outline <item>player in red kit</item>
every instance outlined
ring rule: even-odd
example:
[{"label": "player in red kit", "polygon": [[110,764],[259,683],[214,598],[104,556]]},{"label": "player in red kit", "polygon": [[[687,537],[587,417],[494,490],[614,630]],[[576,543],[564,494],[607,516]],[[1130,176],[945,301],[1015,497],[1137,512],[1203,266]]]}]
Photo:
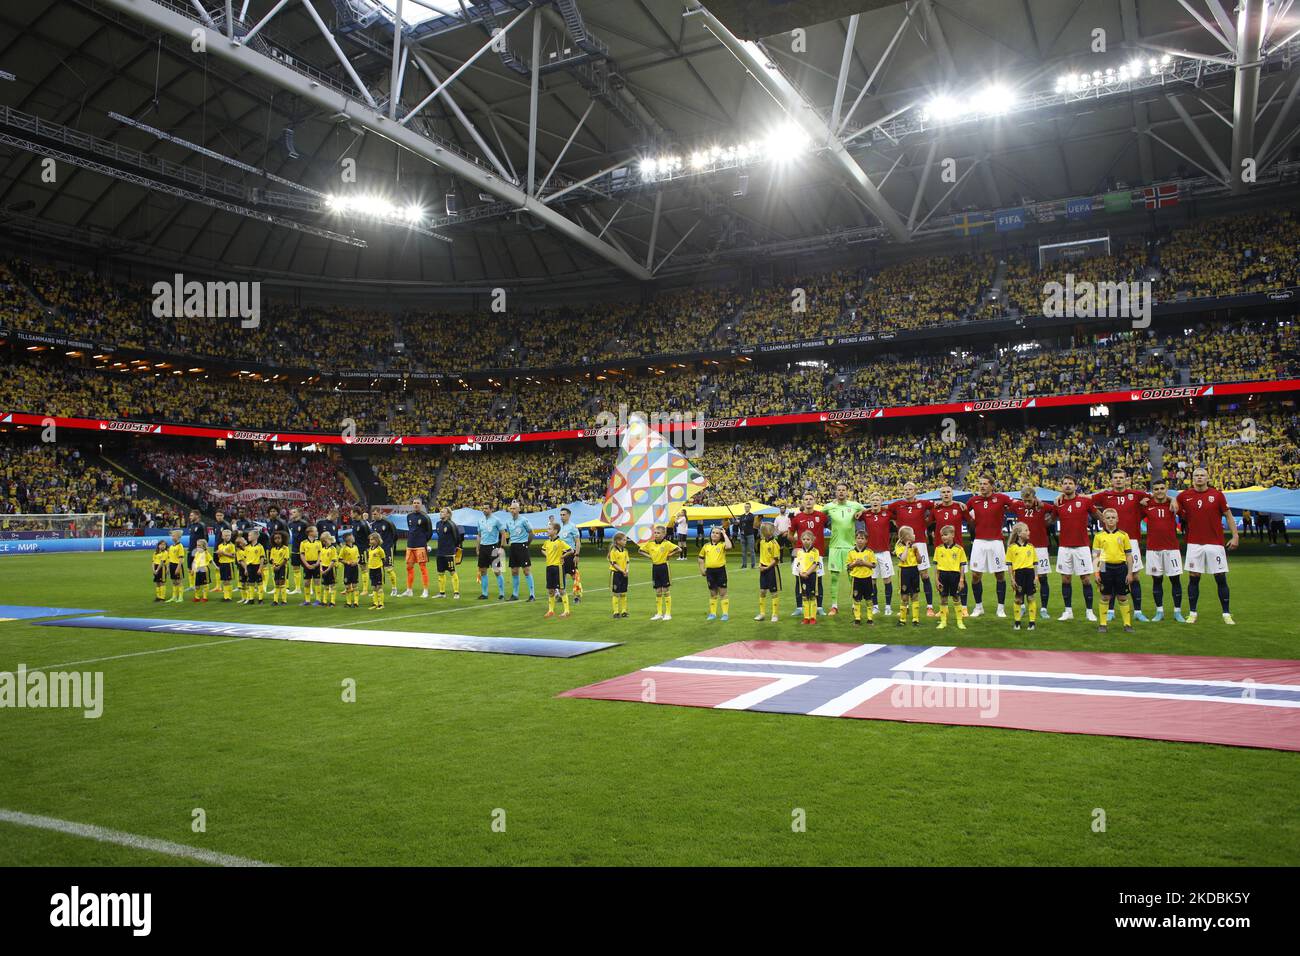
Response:
[{"label": "player in red kit", "polygon": [[1038,500],[1034,486],[1027,484],[1022,487],[1020,500],[1012,502],[1011,509],[1018,521],[1025,524],[1029,531],[1031,545],[1035,548],[1036,556],[1035,572],[1039,582],[1040,598],[1040,618],[1051,619],[1047,609],[1049,594],[1048,576],[1051,570],[1048,546],[1048,522],[1055,519],[1055,509],[1053,505]]},{"label": "player in red kit", "polygon": [[1186,567],[1189,575],[1188,592],[1189,613],[1185,623],[1196,623],[1201,573],[1212,573],[1216,582],[1224,623],[1234,624],[1229,608],[1228,566],[1224,543],[1223,521],[1226,516],[1231,535],[1226,549],[1235,550],[1239,542],[1238,527],[1222,491],[1209,485],[1207,469],[1197,466],[1192,475],[1193,487],[1180,492],[1177,498],[1179,512],[1186,528],[1187,546]]},{"label": "player in red kit", "polygon": [[[790,532],[793,541],[801,541],[804,532],[809,530],[813,535],[814,547],[820,556],[824,556],[826,551],[825,536],[827,525],[826,513],[816,510],[816,498],[810,491],[803,495],[801,510],[790,518]],[[817,583],[818,614],[824,614],[823,602],[824,598],[822,578],[819,571]],[[796,612],[802,617],[802,590],[796,589]],[[799,580],[796,571],[793,580]]]},{"label": "player in red kit", "polygon": [[[946,526],[953,526],[955,534],[954,545],[964,546],[963,529],[968,516],[965,504],[954,500],[952,486],[944,485],[938,489],[939,497],[933,508],[934,547],[939,547],[942,543],[940,535],[941,529]],[[968,615],[966,581],[967,575],[961,574],[958,613],[963,616]]]},{"label": "player in red kit", "polygon": [[[1134,556],[1134,581],[1129,585],[1135,620],[1142,622],[1148,621],[1142,610],[1142,592],[1138,576],[1142,567],[1142,558],[1139,543],[1140,537],[1143,505],[1150,497],[1149,493],[1129,487],[1129,475],[1125,469],[1116,466],[1111,473],[1111,489],[1093,494],[1091,498],[1101,511],[1112,507],[1117,513],[1118,519],[1117,529],[1128,534],[1130,542],[1130,551]],[[1115,597],[1111,596],[1108,620],[1113,619]]]},{"label": "player in red kit", "polygon": [[1005,618],[1006,582],[1005,578],[1006,562],[1003,528],[1005,515],[1013,501],[1009,496],[994,491],[991,475],[981,475],[978,484],[979,491],[966,502],[969,518],[973,526],[973,541],[969,564],[974,606],[970,617],[980,617],[983,613],[983,596],[982,573],[992,572],[996,575],[997,617]]},{"label": "player in red kit", "polygon": [[1096,616],[1093,610],[1093,590],[1092,585],[1094,570],[1092,551],[1089,545],[1088,522],[1096,508],[1091,498],[1077,493],[1077,482],[1074,476],[1065,476],[1062,480],[1062,491],[1054,503],[1058,526],[1058,547],[1056,570],[1060,575],[1064,609],[1059,621],[1073,620],[1072,599],[1073,576],[1079,576],[1082,585],[1087,620],[1096,622]]},{"label": "player in red kit", "polygon": [[1152,622],[1160,622],[1164,615],[1164,580],[1169,579],[1173,599],[1175,621],[1184,622],[1181,610],[1182,600],[1182,564],[1177,535],[1178,502],[1168,497],[1166,480],[1157,478],[1153,483],[1151,495],[1144,501],[1143,512],[1147,533],[1146,570],[1151,579],[1155,613]]},{"label": "player in red kit", "polygon": [[[881,495],[874,493],[868,500],[868,508],[859,514],[858,519],[864,522],[868,539],[868,546],[875,554],[877,563],[873,575],[873,579],[877,586],[883,581],[885,591],[884,614],[888,617],[892,612],[893,581],[894,573],[893,557],[891,549],[891,531],[892,519],[888,510],[883,507]],[[877,591],[876,601],[873,605],[873,611],[880,611],[878,602],[879,596]]]},{"label": "player in red kit", "polygon": [[916,483],[908,481],[904,487],[904,498],[890,504],[887,509],[897,528],[908,527],[914,531],[914,542],[918,556],[918,569],[921,575],[927,608],[927,617],[934,617],[932,571],[928,546],[928,529],[933,520],[934,505],[931,501],[918,499]]}]

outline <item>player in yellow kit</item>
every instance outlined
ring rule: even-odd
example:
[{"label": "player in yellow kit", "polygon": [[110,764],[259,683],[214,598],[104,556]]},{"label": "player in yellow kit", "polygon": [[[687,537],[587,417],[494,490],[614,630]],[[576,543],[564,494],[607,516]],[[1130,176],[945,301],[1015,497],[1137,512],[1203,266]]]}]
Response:
[{"label": "player in yellow kit", "polygon": [[[1131,603],[1129,597],[1131,585],[1134,579],[1134,561],[1130,536],[1118,528],[1118,512],[1113,508],[1107,508],[1102,514],[1103,530],[1094,535],[1093,550],[1094,576],[1099,586],[1099,600],[1109,603],[1110,598],[1114,597],[1119,608],[1125,632],[1133,633]],[[1097,612],[1099,622],[1098,633],[1105,633],[1107,629],[1106,619],[1099,602]]]},{"label": "player in yellow kit", "polygon": [[668,564],[670,558],[682,550],[679,546],[667,540],[665,527],[657,525],[653,529],[653,536],[651,541],[638,545],[640,553],[650,559],[652,564],[652,585],[656,594],[656,613],[650,620],[671,620],[671,585]]},{"label": "player in yellow kit", "polygon": [[856,532],[855,547],[848,552],[845,560],[852,587],[853,622],[855,626],[861,626],[863,609],[865,606],[867,625],[874,625],[873,592],[873,576],[877,561],[874,550],[868,547],[868,538],[865,529]]},{"label": "player in yellow kit", "polygon": [[301,542],[299,551],[303,572],[303,606],[314,604],[321,607],[321,567],[320,563],[322,544],[318,537],[316,525],[308,525],[306,538]]},{"label": "player in yellow kit", "polygon": [[780,578],[781,546],[775,537],[775,529],[772,522],[764,522],[760,527],[757,563],[759,570],[759,596],[758,613],[753,620],[762,622],[767,616],[767,602],[770,597],[771,603],[771,622],[777,622],[779,618],[779,610],[781,583]]},{"label": "player in yellow kit", "polygon": [[345,607],[359,607],[358,584],[359,586],[360,553],[355,543],[355,538],[352,532],[347,532],[344,536],[342,545],[339,549],[339,559],[343,569],[343,581],[345,593]]},{"label": "player in yellow kit", "polygon": [[915,627],[920,625],[920,603],[916,599],[920,591],[919,552],[915,543],[915,533],[912,528],[905,525],[898,528],[898,540],[895,550],[896,563],[900,570],[899,582],[900,586],[900,606],[898,626],[904,626],[910,607],[912,614],[912,622]]},{"label": "player in yellow kit", "polygon": [[798,547],[794,550],[793,563],[802,602],[800,606],[803,624],[817,625],[817,613],[816,596],[818,572],[822,567],[821,556],[816,546],[813,531],[803,531]]},{"label": "player in yellow kit", "polygon": [[266,561],[266,550],[257,536],[257,531],[250,531],[249,543],[244,547],[245,582],[246,604],[263,603],[265,597],[262,569]]},{"label": "player in yellow kit", "polygon": [[372,600],[371,609],[383,609],[384,603],[383,579],[385,566],[387,561],[387,555],[378,532],[370,534],[366,556],[366,566],[370,583]]},{"label": "player in yellow kit", "polygon": [[940,544],[935,550],[932,561],[938,572],[940,607],[940,622],[936,629],[943,629],[947,627],[949,607],[953,608],[957,629],[966,629],[960,595],[965,592],[965,578],[968,562],[968,556],[963,546],[956,543],[956,531],[954,526],[946,525],[940,529]]},{"label": "player in yellow kit", "polygon": [[287,544],[286,534],[278,531],[272,535],[272,544],[269,558],[273,585],[272,595],[274,604],[283,605],[287,604],[287,582],[290,559],[290,550]]},{"label": "player in yellow kit", "polygon": [[155,602],[165,602],[166,582],[169,560],[169,547],[164,541],[158,541],[152,556],[152,570],[155,598]]},{"label": "player in yellow kit", "polygon": [[232,589],[236,558],[236,547],[229,528],[223,528],[216,549],[217,566],[223,602],[228,602],[232,600]]},{"label": "player in yellow kit", "polygon": [[558,523],[552,521],[548,527],[548,538],[542,542],[541,548],[546,564],[546,587],[548,599],[548,610],[543,617],[550,618],[555,617],[556,598],[562,598],[563,610],[559,617],[564,618],[570,617],[570,597],[563,584],[563,575],[564,557],[573,550],[567,542],[559,538],[560,528]]},{"label": "player in yellow kit", "polygon": [[627,618],[630,555],[627,549],[627,535],[619,531],[614,537],[613,542],[607,557],[611,575],[611,586],[613,618]]},{"label": "player in yellow kit", "polygon": [[698,562],[701,576],[705,577],[710,595],[709,608],[706,620],[720,619],[724,621],[729,620],[729,600],[727,596],[728,581],[726,562],[727,551],[731,548],[731,541],[721,526],[712,529],[709,542],[701,546],[698,556]]},{"label": "player in yellow kit", "polygon": [[184,590],[183,569],[186,562],[186,550],[181,541],[181,532],[177,530],[171,532],[171,543],[168,549],[168,574],[171,584],[172,594],[169,600],[175,603],[182,603]]},{"label": "player in yellow kit", "polygon": [[339,554],[332,535],[327,532],[321,536],[320,568],[321,576],[321,603],[325,606],[335,606],[336,600],[336,583]]},{"label": "player in yellow kit", "polygon": [[194,591],[194,603],[207,602],[212,565],[212,554],[209,550],[206,539],[196,539],[191,562],[190,570]]},{"label": "player in yellow kit", "polygon": [[1006,549],[1006,562],[1012,573],[1014,593],[1013,629],[1020,630],[1021,620],[1027,606],[1028,615],[1026,630],[1034,630],[1038,611],[1037,551],[1031,540],[1028,524],[1019,521],[1011,528]]}]

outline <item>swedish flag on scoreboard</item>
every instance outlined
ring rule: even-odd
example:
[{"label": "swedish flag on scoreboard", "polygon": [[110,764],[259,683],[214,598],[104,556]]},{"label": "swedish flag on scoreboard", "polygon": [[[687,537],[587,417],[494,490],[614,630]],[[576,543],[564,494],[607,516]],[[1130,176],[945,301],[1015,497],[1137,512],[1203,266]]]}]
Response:
[{"label": "swedish flag on scoreboard", "polygon": [[957,234],[967,236],[981,233],[986,226],[992,224],[992,220],[985,218],[985,214],[979,213],[972,214],[967,213],[952,217],[951,223],[954,230]]}]

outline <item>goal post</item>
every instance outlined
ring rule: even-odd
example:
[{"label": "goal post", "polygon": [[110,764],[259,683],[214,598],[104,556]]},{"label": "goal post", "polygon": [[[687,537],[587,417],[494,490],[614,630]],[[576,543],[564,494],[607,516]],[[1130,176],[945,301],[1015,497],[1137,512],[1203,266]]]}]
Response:
[{"label": "goal post", "polygon": [[1050,243],[1040,243],[1038,247],[1039,270],[1043,270],[1048,266],[1063,262],[1068,263],[1096,256],[1111,255],[1111,244],[1109,234],[1079,239]]},{"label": "goal post", "polygon": [[107,539],[106,526],[107,513],[26,513],[0,514],[0,554],[34,553],[56,551],[105,551]]}]

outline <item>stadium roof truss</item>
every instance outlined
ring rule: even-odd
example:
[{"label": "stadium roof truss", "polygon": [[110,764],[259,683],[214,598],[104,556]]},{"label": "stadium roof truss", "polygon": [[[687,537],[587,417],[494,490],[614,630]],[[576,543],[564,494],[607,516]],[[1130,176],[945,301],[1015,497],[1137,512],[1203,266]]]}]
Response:
[{"label": "stadium roof truss", "polygon": [[[930,0],[821,0],[812,6],[831,18],[790,32],[794,8],[673,0],[46,0],[0,10],[0,99],[0,218],[14,234],[53,237],[139,260],[302,280],[353,281],[424,291],[591,284],[699,274],[726,261],[809,253],[839,243],[935,235],[954,212],[1057,201],[1123,184],[1195,177],[1208,189],[1245,193],[1249,160],[1260,183],[1281,168],[1300,131],[1294,103],[1300,96],[1300,5],[1288,0]],[[806,141],[806,152],[784,164],[743,144],[788,127]],[[366,189],[394,202],[356,219],[334,196]],[[38,162],[52,156],[73,169],[44,183]],[[994,108],[975,105],[995,88],[1009,95]],[[341,182],[343,161],[355,161],[356,184]],[[417,222],[403,216],[409,203],[425,209]],[[193,49],[195,29],[205,30],[206,50]]]}]

